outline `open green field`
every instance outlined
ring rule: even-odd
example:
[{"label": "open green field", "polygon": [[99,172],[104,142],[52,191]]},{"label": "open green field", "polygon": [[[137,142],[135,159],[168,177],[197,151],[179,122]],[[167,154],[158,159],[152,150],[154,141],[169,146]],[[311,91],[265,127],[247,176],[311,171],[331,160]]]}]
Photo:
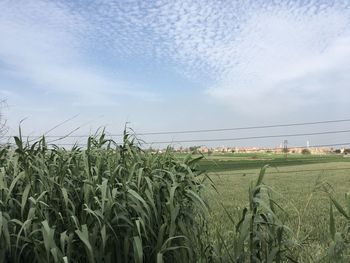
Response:
[{"label": "open green field", "polygon": [[[321,183],[328,182],[332,187],[336,199],[345,203],[344,194],[350,190],[350,163],[347,158],[335,155],[329,156],[296,156],[291,155],[286,159],[281,155],[271,156],[271,160],[266,160],[267,155],[257,155],[252,160],[251,155],[241,156],[236,159],[231,154],[222,158],[215,157],[204,161],[210,172],[209,176],[215,185],[217,192],[212,189],[207,193],[211,209],[211,223],[224,237],[226,243],[230,248],[234,227],[222,206],[223,205],[237,224],[243,208],[248,205],[248,191],[250,183],[257,179],[260,167],[268,162],[277,166],[268,169],[263,182],[273,188],[274,192],[273,197],[282,207],[287,214],[281,214],[285,224],[291,228],[297,240],[304,240],[301,247],[299,262],[317,262],[327,251],[330,242],[329,223],[330,217],[329,213],[330,205],[328,195],[322,190]],[[344,221],[338,213],[335,214],[338,229]],[[216,164],[210,166],[210,162],[215,160]]]},{"label": "open green field", "polygon": [[278,167],[291,166],[311,164],[326,163],[335,162],[350,162],[350,158],[344,156],[339,154],[316,155],[290,154],[257,153],[216,153],[211,155],[205,155],[205,158],[201,162],[201,169],[210,172],[233,171],[237,171],[249,169],[257,169],[262,167],[267,164],[273,167]]}]

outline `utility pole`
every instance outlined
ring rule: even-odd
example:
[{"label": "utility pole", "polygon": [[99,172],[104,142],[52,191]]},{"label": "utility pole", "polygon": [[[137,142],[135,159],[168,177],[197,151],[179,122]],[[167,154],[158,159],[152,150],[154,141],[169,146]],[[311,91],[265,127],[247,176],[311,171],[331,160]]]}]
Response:
[{"label": "utility pole", "polygon": [[283,145],[283,151],[285,155],[286,160],[287,159],[288,147],[288,140],[284,140]]}]

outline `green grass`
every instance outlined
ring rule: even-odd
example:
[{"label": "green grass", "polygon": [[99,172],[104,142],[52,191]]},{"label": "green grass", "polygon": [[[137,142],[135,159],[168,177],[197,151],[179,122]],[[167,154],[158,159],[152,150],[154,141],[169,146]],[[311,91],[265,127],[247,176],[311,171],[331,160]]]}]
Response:
[{"label": "green grass", "polygon": [[322,155],[313,155],[291,154],[283,155],[285,154],[272,154],[258,153],[256,154],[252,153],[244,154],[227,153],[223,154],[215,154],[205,157],[201,162],[201,169],[210,172],[232,171],[236,170],[251,169],[259,169],[265,165],[268,164],[275,167],[290,166],[310,164],[326,163],[333,162],[349,162],[350,158],[346,158],[341,155],[334,154]]},{"label": "green grass", "polygon": [[[350,162],[332,162],[278,167],[278,171],[274,168],[269,168],[266,173],[264,182],[275,190],[274,198],[283,208],[287,214],[281,214],[282,218],[286,225],[290,226],[295,235],[298,240],[304,240],[298,252],[299,256],[299,262],[315,262],[326,254],[330,243],[329,224],[329,197],[319,186],[321,182],[327,182],[332,185],[335,198],[344,202],[344,193],[348,192],[350,188]],[[248,203],[248,191],[251,181],[256,180],[260,169],[245,169],[241,170],[235,169],[231,172],[210,173],[210,177],[214,183],[218,193],[213,190],[207,192],[208,197],[211,209],[211,221],[212,231],[217,228],[221,234],[222,232],[228,245],[232,242],[232,236],[234,228],[221,205],[222,204],[237,224],[243,209]],[[335,212],[338,225],[338,230],[344,220]],[[346,170],[339,170],[344,167]]]}]

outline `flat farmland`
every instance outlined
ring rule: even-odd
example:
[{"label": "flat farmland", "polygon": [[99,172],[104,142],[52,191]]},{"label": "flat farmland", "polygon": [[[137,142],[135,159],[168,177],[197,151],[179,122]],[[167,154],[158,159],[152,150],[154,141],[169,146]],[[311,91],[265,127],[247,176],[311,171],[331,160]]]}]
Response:
[{"label": "flat farmland", "polygon": [[204,155],[203,159],[200,163],[200,169],[210,172],[233,171],[239,171],[253,169],[259,169],[267,164],[273,167],[296,166],[300,165],[346,162],[350,162],[350,158],[339,154],[331,154],[317,155],[305,154],[307,155],[299,154],[284,154],[262,153],[216,153],[211,155]]},{"label": "flat farmland", "polygon": [[[295,239],[299,242],[300,248],[297,253],[299,262],[315,262],[321,260],[327,253],[330,242],[330,206],[329,197],[324,190],[324,186],[327,186],[341,205],[345,205],[344,195],[350,190],[350,158],[339,155],[324,155],[320,156],[308,155],[286,155],[252,154],[242,154],[235,156],[235,154],[220,155],[216,154],[204,160],[201,169],[205,168],[216,189],[209,187],[207,194],[210,206],[210,218],[213,237],[220,233],[228,249],[234,247],[233,243],[235,232],[235,225],[239,222],[243,208],[249,205],[248,189],[252,182],[256,181],[261,167],[266,164],[272,165],[265,173],[264,183],[272,189],[274,200],[280,205],[284,212],[279,214],[282,220],[292,231]],[[337,211],[335,214],[336,228],[340,229],[346,222]],[[234,223],[230,220],[229,216],[233,219]]]}]

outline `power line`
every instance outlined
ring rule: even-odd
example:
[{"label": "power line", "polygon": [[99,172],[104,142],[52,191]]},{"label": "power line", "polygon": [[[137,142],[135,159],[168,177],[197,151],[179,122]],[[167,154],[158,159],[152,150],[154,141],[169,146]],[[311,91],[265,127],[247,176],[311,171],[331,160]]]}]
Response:
[{"label": "power line", "polygon": [[241,130],[262,129],[270,128],[285,127],[297,126],[314,125],[320,124],[335,123],[346,122],[350,122],[350,119],[342,119],[340,120],[329,120],[314,122],[291,123],[287,124],[281,124],[269,125],[257,126],[237,127],[231,128],[209,129],[198,130],[176,131],[153,132],[142,133],[138,133],[137,135],[153,135],[170,134],[174,134],[195,133],[200,133],[213,132],[228,131]]},{"label": "power line", "polygon": [[145,142],[144,144],[164,144],[183,143],[204,142],[213,142],[234,141],[246,140],[255,139],[276,138],[294,137],[307,136],[325,135],[328,134],[332,134],[349,133],[350,131],[350,130],[339,130],[337,131],[328,131],[320,132],[308,133],[286,134],[271,135],[257,136],[241,137],[231,138],[209,139],[197,139],[181,140],[163,141]]},{"label": "power line", "polygon": [[[248,140],[252,139],[256,139],[277,138],[294,137],[309,136],[313,136],[331,134],[349,133],[350,131],[350,130],[339,130],[335,131],[328,131],[320,132],[308,133],[286,134],[269,135],[259,136],[240,137],[232,138],[226,138],[204,139],[196,139],[180,140],[162,141],[144,142],[142,143],[146,145],[157,144],[168,144],[181,143],[202,142],[214,142],[233,141]],[[75,146],[75,143],[70,144]],[[61,139],[64,139],[69,137],[65,137]]]},{"label": "power line", "polygon": [[[326,124],[335,123],[350,122],[350,119],[340,119],[336,120],[329,120],[310,122],[291,123],[283,124],[277,124],[257,126],[236,127],[230,128],[206,129],[189,130],[177,131],[172,131],[150,132],[146,132],[136,133],[134,134],[140,136],[149,135],[163,135],[178,134],[201,133],[216,132],[227,131],[244,130],[261,129],[274,128],[283,127],[302,126],[313,125]],[[67,137],[74,138],[83,138],[91,136],[91,134],[75,135],[69,135],[46,135],[45,138],[58,138],[62,137],[69,138]],[[119,137],[124,135],[122,134],[110,134],[107,136],[114,137]],[[38,137],[42,136],[31,135],[26,136],[22,136],[27,138]],[[8,138],[14,137],[12,136],[2,136]]]}]

